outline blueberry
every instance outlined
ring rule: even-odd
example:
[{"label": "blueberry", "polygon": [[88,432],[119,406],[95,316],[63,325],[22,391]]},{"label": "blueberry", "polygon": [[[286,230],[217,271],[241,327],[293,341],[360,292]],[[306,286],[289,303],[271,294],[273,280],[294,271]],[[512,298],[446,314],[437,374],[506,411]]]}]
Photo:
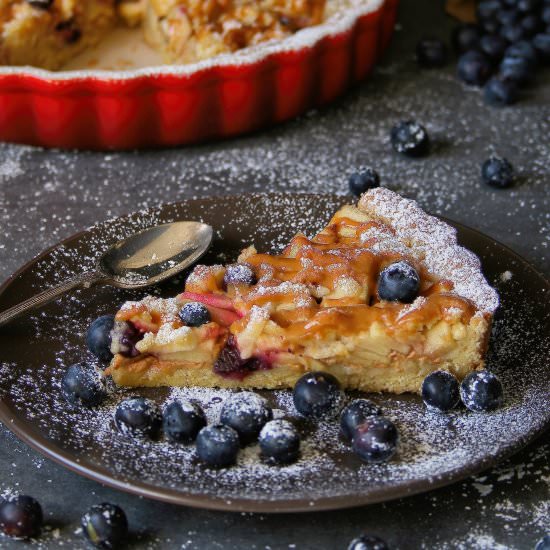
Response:
[{"label": "blueberry", "polygon": [[242,359],[240,353],[237,342],[233,335],[230,335],[224,347],[221,351],[214,365],[214,372],[224,377],[241,380],[251,373],[258,370],[266,370],[270,368],[270,364],[265,359],[254,357],[246,359]]},{"label": "blueberry", "polygon": [[504,25],[500,30],[500,35],[508,41],[508,42],[512,43],[525,39],[527,34],[521,23],[517,22],[509,25]]},{"label": "blueberry", "polygon": [[375,463],[386,461],[393,456],[396,451],[399,437],[397,429],[393,423],[388,419],[380,416],[376,416],[368,419],[357,427],[352,442],[352,449],[364,462]]},{"label": "blueberry", "polygon": [[507,159],[495,156],[492,156],[482,164],[481,173],[483,182],[493,187],[502,189],[510,187],[514,182],[514,170],[511,164]]},{"label": "blueberry", "polygon": [[87,348],[97,357],[102,361],[108,362],[112,359],[111,346],[111,332],[115,322],[114,315],[104,315],[94,320],[89,326],[86,337]]},{"label": "blueberry", "polygon": [[441,370],[430,373],[423,381],[421,391],[423,400],[428,409],[433,409],[445,412],[450,410],[456,407],[460,400],[459,387],[458,381],[454,375],[446,371]]},{"label": "blueberry", "polygon": [[210,312],[205,305],[199,302],[188,302],[183,306],[179,312],[179,317],[184,324],[190,327],[198,327],[210,322],[211,320]]},{"label": "blueberry", "polygon": [[408,120],[400,122],[393,127],[391,131],[391,142],[393,147],[396,152],[412,157],[419,157],[428,154],[430,146],[430,142],[428,134],[426,130],[423,126],[412,120]]},{"label": "blueberry", "polygon": [[389,548],[385,542],[378,537],[370,535],[363,535],[354,539],[353,539],[349,545],[347,550],[389,550]]},{"label": "blueberry", "polygon": [[522,18],[521,25],[524,30],[526,35],[530,37],[541,31],[543,27],[543,23],[537,15],[533,14],[529,14]]},{"label": "blueberry", "polygon": [[119,506],[108,503],[102,503],[97,505],[93,505],[81,518],[81,525],[84,535],[95,547],[105,549],[111,549],[118,548],[125,543],[128,537],[128,524],[126,516],[124,512]]},{"label": "blueberry", "polygon": [[479,41],[481,37],[481,32],[478,26],[473,24],[464,24],[455,28],[452,35],[452,41],[454,49],[460,54],[470,50],[475,49],[479,46]]},{"label": "blueberry", "polygon": [[484,0],[479,2],[476,9],[478,19],[481,20],[492,19],[500,11],[501,7],[499,0]]},{"label": "blueberry", "polygon": [[538,9],[540,2],[539,0],[517,0],[517,8],[520,12],[529,13],[534,11]]},{"label": "blueberry", "polygon": [[0,530],[6,535],[11,537],[24,539],[38,536],[41,530],[43,519],[42,509],[38,501],[32,497],[24,495],[17,495],[5,498],[0,503]]},{"label": "blueberry", "polygon": [[381,300],[392,301],[396,301],[404,303],[411,303],[415,300],[419,293],[420,287],[420,278],[418,273],[415,268],[405,261],[400,261],[389,265],[381,271],[378,280],[378,296]]},{"label": "blueberry", "polygon": [[424,38],[417,43],[416,50],[416,58],[418,63],[421,67],[430,68],[441,67],[445,65],[447,61],[447,49],[445,45],[442,41],[435,38]]},{"label": "blueberry", "polygon": [[106,398],[107,394],[104,380],[95,369],[91,366],[83,364],[74,364],[68,368],[63,377],[61,384],[61,389],[66,400],[72,404],[88,407],[92,407],[98,405]]},{"label": "blueberry", "polygon": [[486,84],[484,88],[484,97],[486,102],[491,105],[500,107],[510,105],[516,102],[518,98],[518,88],[516,83],[512,81],[502,79],[497,77],[492,77]]},{"label": "blueberry", "polygon": [[239,437],[236,431],[230,427],[223,424],[218,424],[203,428],[198,434],[196,442],[196,448],[199,459],[208,465],[216,467],[222,467],[234,464],[236,461],[240,446]]},{"label": "blueberry", "polygon": [[462,401],[467,408],[475,412],[486,411],[492,411],[502,406],[504,400],[502,384],[494,374],[486,370],[471,372],[463,381],[460,387],[460,394]]},{"label": "blueberry", "polygon": [[508,44],[505,39],[498,35],[486,35],[481,38],[480,43],[480,50],[493,62],[498,62],[503,56],[505,51]]},{"label": "blueberry", "polygon": [[374,169],[367,167],[358,172],[353,173],[349,178],[349,188],[352,194],[358,197],[370,189],[372,189],[380,186],[380,182],[379,174]]},{"label": "blueberry", "polygon": [[504,26],[513,25],[519,21],[522,15],[517,10],[513,9],[509,9],[507,10],[501,10],[497,12],[496,17],[499,23]]},{"label": "blueberry", "polygon": [[243,285],[250,286],[256,284],[257,280],[255,273],[249,265],[245,264],[233,264],[227,266],[226,269],[223,280],[224,287],[227,288],[227,286],[231,284],[236,285]]},{"label": "blueberry", "polygon": [[491,63],[488,57],[482,53],[477,51],[470,51],[465,53],[459,58],[457,68],[457,74],[459,79],[467,84],[477,86],[483,85],[490,75],[492,71]]},{"label": "blueberry", "polygon": [[334,416],[339,412],[343,399],[339,381],[331,374],[323,372],[311,372],[302,376],[297,382],[293,391],[293,400],[296,410],[303,415],[319,418],[325,417]]},{"label": "blueberry", "polygon": [[536,545],[534,550],[550,550],[550,534],[548,534],[538,541]]},{"label": "blueberry", "polygon": [[524,40],[522,40],[511,45],[506,49],[505,53],[505,57],[518,57],[526,59],[531,67],[535,69],[538,63],[538,58],[537,53],[535,49],[532,44]]},{"label": "blueberry", "polygon": [[111,346],[111,352],[114,354],[118,354],[129,358],[138,356],[140,354],[135,345],[143,338],[143,334],[130,322],[124,321],[115,321],[114,326],[111,332],[112,341]]},{"label": "blueberry", "polygon": [[521,57],[511,57],[505,56],[501,63],[499,72],[502,79],[512,81],[520,85],[526,84],[530,80],[533,78],[534,74],[532,66],[528,59]]},{"label": "blueberry", "polygon": [[246,445],[256,440],[262,428],[273,416],[272,411],[265,399],[254,393],[250,392],[242,392],[234,395],[227,399],[222,407],[220,417],[220,422],[234,429],[239,435],[241,443]]},{"label": "blueberry", "polygon": [[533,38],[532,43],[541,58],[547,61],[550,61],[550,27],[547,32],[538,34]]},{"label": "blueberry", "polygon": [[163,415],[163,431],[170,440],[187,444],[193,442],[196,438],[200,430],[207,425],[206,416],[199,404],[183,400],[181,401],[174,401],[168,404],[164,410]]},{"label": "blueberry", "polygon": [[550,25],[550,3],[543,8],[543,9],[541,13],[541,18],[544,23],[548,25]]},{"label": "blueberry", "polygon": [[498,33],[501,27],[499,22],[495,19],[485,19],[480,22],[480,25],[485,34],[493,35]]},{"label": "blueberry", "polygon": [[296,429],[292,423],[286,420],[279,419],[270,421],[262,428],[259,437],[259,443],[262,455],[268,463],[277,464],[289,464],[294,462],[299,458],[300,442],[300,437]]},{"label": "blueberry", "polygon": [[352,440],[357,426],[361,424],[367,419],[373,416],[378,416],[382,414],[381,409],[371,401],[366,399],[355,399],[343,409],[340,418],[340,426],[343,436],[348,440]]},{"label": "blueberry", "polygon": [[121,402],[117,407],[115,414],[115,424],[121,433],[137,437],[146,437],[155,438],[159,434],[162,423],[162,415],[160,410],[156,404],[148,399],[139,397],[127,399]]}]

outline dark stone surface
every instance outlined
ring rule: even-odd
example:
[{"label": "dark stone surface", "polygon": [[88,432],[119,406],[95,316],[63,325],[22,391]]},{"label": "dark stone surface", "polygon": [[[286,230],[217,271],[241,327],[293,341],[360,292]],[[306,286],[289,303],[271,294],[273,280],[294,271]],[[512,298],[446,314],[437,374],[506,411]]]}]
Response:
[{"label": "dark stone surface", "polygon": [[[0,146],[0,279],[4,279],[24,262],[48,246],[96,222],[148,206],[190,197],[264,190],[347,192],[347,175],[361,164],[374,166],[380,173],[384,184],[418,200],[425,208],[476,228],[507,244],[548,275],[550,271],[550,78],[548,69],[515,107],[499,110],[485,106],[479,91],[465,88],[455,80],[453,64],[440,71],[419,70],[412,57],[417,39],[428,34],[447,39],[452,22],[444,16],[440,4],[429,0],[402,0],[399,27],[389,52],[371,78],[333,106],[270,130],[230,141],[175,150],[128,153],[81,153],[50,151],[7,145]],[[264,516],[211,512],[174,507],[113,491],[69,472],[34,453],[3,428],[0,432],[0,491],[15,490],[30,494],[42,501],[49,529],[36,545],[42,548],[85,548],[76,532],[81,514],[93,503],[111,501],[125,508],[133,531],[132,548],[231,548],[284,549],[345,548],[350,539],[365,531],[384,537],[393,548],[482,549],[531,548],[550,526],[550,438],[548,434],[506,463],[485,474],[447,488],[390,503],[345,511],[287,516]],[[389,144],[389,129],[396,121],[414,117],[428,128],[434,143],[433,153],[424,160],[408,160],[393,153]],[[492,152],[506,156],[517,168],[520,183],[511,190],[497,191],[480,183],[480,163]],[[1,548],[21,548],[21,544],[0,537]]]}]

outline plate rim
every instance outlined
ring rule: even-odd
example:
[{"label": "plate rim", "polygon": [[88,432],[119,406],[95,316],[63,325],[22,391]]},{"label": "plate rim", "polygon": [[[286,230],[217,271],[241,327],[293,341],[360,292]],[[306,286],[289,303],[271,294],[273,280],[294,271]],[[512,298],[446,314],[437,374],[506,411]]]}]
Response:
[{"label": "plate rim", "polygon": [[[381,488],[367,494],[342,495],[312,499],[286,499],[276,500],[252,498],[227,498],[199,493],[183,493],[168,487],[157,490],[153,484],[137,480],[125,481],[116,478],[99,467],[90,467],[82,464],[68,452],[60,448],[35,429],[25,429],[27,424],[11,413],[12,409],[0,397],[0,422],[23,442],[42,455],[72,472],[115,489],[164,502],[196,508],[230,512],[275,513],[302,513],[343,509],[378,503],[418,494],[456,483],[483,471],[518,452],[550,429],[550,416],[535,430],[514,444],[509,444],[494,455],[489,455],[465,467],[456,468],[441,476],[412,480],[400,485]],[[295,195],[317,199],[321,197],[344,204],[355,199],[348,194],[322,193],[290,193],[280,192],[262,193],[257,192],[210,196],[165,203],[148,208],[145,212],[160,211],[166,208],[174,208],[187,203],[213,203],[225,200],[261,200],[267,197],[277,198]],[[97,227],[137,215],[143,215],[143,211],[133,211],[94,224],[52,245],[29,260],[0,284],[0,298],[4,294],[14,280],[48,255],[60,247],[78,239]],[[458,229],[464,229],[502,248],[540,281],[550,291],[550,279],[519,254],[506,245],[476,229],[443,216],[435,216]],[[426,489],[426,482],[431,486]]]}]

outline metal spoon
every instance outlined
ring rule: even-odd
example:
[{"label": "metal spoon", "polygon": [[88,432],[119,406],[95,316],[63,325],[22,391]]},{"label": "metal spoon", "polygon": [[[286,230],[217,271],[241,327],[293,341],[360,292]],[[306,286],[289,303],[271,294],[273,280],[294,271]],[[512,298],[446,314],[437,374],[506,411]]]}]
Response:
[{"label": "metal spoon", "polygon": [[180,272],[194,263],[209,249],[213,236],[213,228],[207,224],[196,222],[175,222],[146,229],[118,242],[104,253],[93,270],[85,272],[66,281],[0,313],[0,325],[31,309],[44,305],[70,290],[80,286],[88,287],[98,283],[107,284],[126,289],[137,289],[157,283]]}]

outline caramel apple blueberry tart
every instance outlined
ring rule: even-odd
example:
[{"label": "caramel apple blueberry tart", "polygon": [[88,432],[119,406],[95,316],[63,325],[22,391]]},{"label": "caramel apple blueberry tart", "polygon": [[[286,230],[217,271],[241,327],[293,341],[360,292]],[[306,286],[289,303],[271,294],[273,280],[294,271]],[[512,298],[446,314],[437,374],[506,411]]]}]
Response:
[{"label": "caramel apple blueberry tart", "polygon": [[[114,356],[106,371],[118,386],[191,386],[245,388],[293,388],[304,375],[310,376],[298,406],[308,407],[307,396],[321,385],[327,397],[320,411],[340,408],[340,388],[368,391],[420,392],[426,375],[443,370],[459,381],[483,367],[493,315],[498,305],[498,295],[484,278],[477,256],[457,244],[455,229],[422,211],[417,204],[381,187],[367,191],[355,206],[343,206],[321,232],[311,238],[298,233],[280,254],[259,253],[252,246],[242,251],[235,265],[197,266],[186,281],[184,292],[168,299],[149,296],[140,301],[125,303],[113,318],[102,320],[101,327],[111,327],[109,339]],[[435,375],[433,384],[450,385],[445,375]],[[88,334],[88,342],[97,343],[101,338]],[[444,410],[454,403],[434,403]],[[430,388],[424,388],[425,399],[430,400]]]}]

